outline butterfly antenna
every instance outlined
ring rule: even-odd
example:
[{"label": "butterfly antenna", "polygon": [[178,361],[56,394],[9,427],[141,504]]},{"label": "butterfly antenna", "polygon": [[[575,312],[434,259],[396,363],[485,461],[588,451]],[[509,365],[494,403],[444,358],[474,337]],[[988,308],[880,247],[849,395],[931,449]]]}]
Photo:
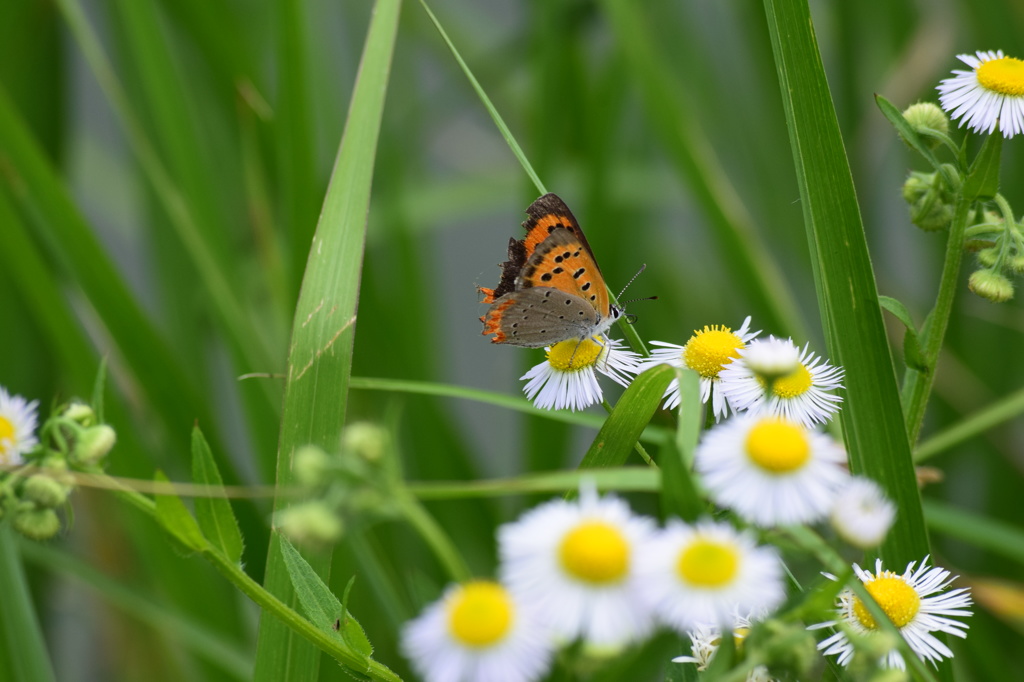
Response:
[{"label": "butterfly antenna", "polygon": [[620,292],[616,299],[621,298],[625,291],[633,282],[646,268],[646,264],[643,264],[636,274],[630,279]]}]

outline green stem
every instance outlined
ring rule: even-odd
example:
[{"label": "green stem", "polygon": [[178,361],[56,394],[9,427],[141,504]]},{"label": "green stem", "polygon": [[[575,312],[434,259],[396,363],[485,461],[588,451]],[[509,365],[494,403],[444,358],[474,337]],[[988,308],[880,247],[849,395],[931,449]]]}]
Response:
[{"label": "green stem", "polygon": [[[927,682],[937,682],[936,678],[910,646],[882,608],[868,591],[862,581],[854,575],[846,583],[870,614],[878,628],[895,636],[897,640],[897,646],[908,667],[914,671],[917,679]],[[784,528],[786,534],[800,546],[818,559],[830,572],[839,575],[850,571],[846,561],[814,531],[804,525]]]},{"label": "green stem", "polygon": [[[361,672],[372,679],[387,682],[400,682],[400,678],[384,665],[372,659],[368,661],[355,654],[272,594],[246,574],[238,564],[229,559],[207,542],[200,554],[242,592],[263,609],[271,613],[287,626],[352,670]],[[156,503],[151,499],[125,486],[112,477],[108,482],[120,498],[149,516],[162,527],[156,512]],[[90,473],[102,474],[96,471]]]},{"label": "green stem", "polygon": [[1024,388],[1015,392],[973,414],[959,423],[936,434],[921,444],[914,452],[914,461],[919,463],[989,429],[994,426],[1024,413]]},{"label": "green stem", "polygon": [[919,435],[932,386],[938,357],[946,332],[958,282],[963,253],[963,244],[972,202],[961,189],[957,195],[936,303],[928,317],[928,321],[922,332],[922,348],[926,371],[908,369],[903,386],[904,408],[908,437],[911,444],[915,443]]},{"label": "green stem", "polygon": [[458,551],[447,535],[441,527],[422,505],[409,491],[402,489],[396,496],[405,518],[418,532],[431,549],[452,580],[458,582],[466,582],[472,578],[472,574]]}]

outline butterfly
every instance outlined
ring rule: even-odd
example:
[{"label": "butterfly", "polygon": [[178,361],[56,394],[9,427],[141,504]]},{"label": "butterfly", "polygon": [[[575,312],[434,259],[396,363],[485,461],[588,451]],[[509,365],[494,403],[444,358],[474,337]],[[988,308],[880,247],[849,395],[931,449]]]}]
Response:
[{"label": "butterfly", "polygon": [[527,209],[528,220],[522,223],[527,232],[524,239],[509,238],[508,260],[502,266],[501,279],[495,289],[479,288],[490,308],[480,320],[484,323],[483,335],[492,335],[491,342],[526,347],[545,347],[573,338],[584,339],[602,334],[623,315],[621,309],[611,304],[605,283],[592,251],[577,221],[563,201],[556,194],[550,193],[537,199]]}]

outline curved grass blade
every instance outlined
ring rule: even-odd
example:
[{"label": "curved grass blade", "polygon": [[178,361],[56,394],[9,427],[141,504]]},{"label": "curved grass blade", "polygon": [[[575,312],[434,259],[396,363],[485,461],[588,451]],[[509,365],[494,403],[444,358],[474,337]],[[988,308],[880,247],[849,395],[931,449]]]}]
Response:
[{"label": "curved grass blade", "polygon": [[841,415],[852,469],[878,480],[900,508],[898,518],[880,551],[886,562],[893,566],[904,566],[911,561],[919,561],[930,551],[897,386],[854,186],[816,42],[809,9],[805,0],[764,0],[796,168],[819,302],[832,360],[845,367],[846,401]]},{"label": "curved grass blade", "polygon": [[499,113],[463,59],[434,14],[424,0],[421,0],[421,4],[459,65],[465,74],[515,156],[541,195],[546,194],[547,190]]},{"label": "curved grass blade", "polygon": [[624,392],[585,455],[579,467],[584,469],[622,466],[660,404],[668,385],[675,376],[674,368],[662,364],[639,375]]},{"label": "curved grass blade", "polygon": [[[278,486],[287,486],[292,478],[290,463],[294,448],[311,443],[334,452],[340,439],[347,403],[359,285],[375,157],[399,15],[400,0],[378,0],[374,9],[350,105],[348,117],[310,252],[293,325],[278,455]],[[272,617],[261,618],[254,680],[267,682],[283,679],[317,679],[321,653]],[[265,587],[291,606],[297,601],[280,549],[280,538],[275,532],[269,549]],[[319,557],[309,563],[322,579],[330,575],[330,557]],[[276,510],[284,506],[285,499],[275,501]]]}]

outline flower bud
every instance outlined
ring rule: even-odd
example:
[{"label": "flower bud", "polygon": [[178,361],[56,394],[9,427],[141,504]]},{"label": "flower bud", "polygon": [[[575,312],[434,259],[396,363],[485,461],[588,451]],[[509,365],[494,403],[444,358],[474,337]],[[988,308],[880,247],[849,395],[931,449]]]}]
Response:
[{"label": "flower bud", "polygon": [[903,113],[905,119],[921,137],[923,142],[930,148],[934,149],[939,144],[939,140],[926,133],[933,132],[945,135],[949,133],[949,119],[939,106],[930,102],[918,102],[907,108]]},{"label": "flower bud", "polygon": [[30,539],[37,540],[45,540],[53,537],[60,529],[60,519],[52,509],[31,509],[18,511],[13,517],[12,524],[15,530]]},{"label": "flower bud", "polygon": [[344,531],[344,524],[337,514],[323,501],[312,501],[294,505],[283,510],[276,515],[276,528],[297,543],[311,545],[327,545],[335,543],[341,538]]},{"label": "flower bud", "polygon": [[1007,259],[1006,265],[1014,274],[1024,274],[1024,255],[1020,254],[1016,254]]},{"label": "flower bud", "polygon": [[82,426],[88,427],[93,426],[96,422],[96,416],[91,406],[83,402],[75,401],[67,405],[62,412],[62,416],[75,422]]},{"label": "flower bud", "polygon": [[71,488],[44,474],[35,474],[25,480],[22,490],[22,498],[33,502],[40,507],[52,509],[61,505],[66,501]]},{"label": "flower bud", "polygon": [[841,538],[853,546],[863,549],[877,547],[885,538],[896,516],[896,507],[885,495],[881,487],[874,481],[865,477],[853,476],[836,494],[830,516],[831,524]]},{"label": "flower bud", "polygon": [[85,429],[79,436],[71,456],[72,461],[82,464],[94,464],[107,455],[116,443],[116,432],[109,425],[102,424]]},{"label": "flower bud", "polygon": [[940,190],[936,185],[936,178],[934,173],[927,174],[914,171],[910,173],[902,188],[903,199],[909,204],[911,222],[926,231],[934,231],[945,229],[951,223],[953,215],[952,197],[947,196],[948,192]]},{"label": "flower bud", "polygon": [[327,482],[327,474],[331,464],[331,459],[321,448],[315,445],[305,445],[295,450],[295,454],[292,458],[292,469],[295,473],[295,479],[299,484],[310,486],[319,485]]},{"label": "flower bud", "polygon": [[368,422],[356,422],[346,427],[342,437],[342,447],[344,451],[356,454],[368,462],[376,462],[384,455],[388,440],[388,434],[381,426]]},{"label": "flower bud", "polygon": [[989,269],[980,269],[971,274],[968,281],[968,287],[975,294],[992,302],[999,303],[1008,301],[1013,298],[1013,284],[1009,279],[1000,273]]},{"label": "flower bud", "polygon": [[1000,249],[996,247],[981,248],[977,253],[977,259],[980,264],[987,268],[991,268],[996,264]]}]

